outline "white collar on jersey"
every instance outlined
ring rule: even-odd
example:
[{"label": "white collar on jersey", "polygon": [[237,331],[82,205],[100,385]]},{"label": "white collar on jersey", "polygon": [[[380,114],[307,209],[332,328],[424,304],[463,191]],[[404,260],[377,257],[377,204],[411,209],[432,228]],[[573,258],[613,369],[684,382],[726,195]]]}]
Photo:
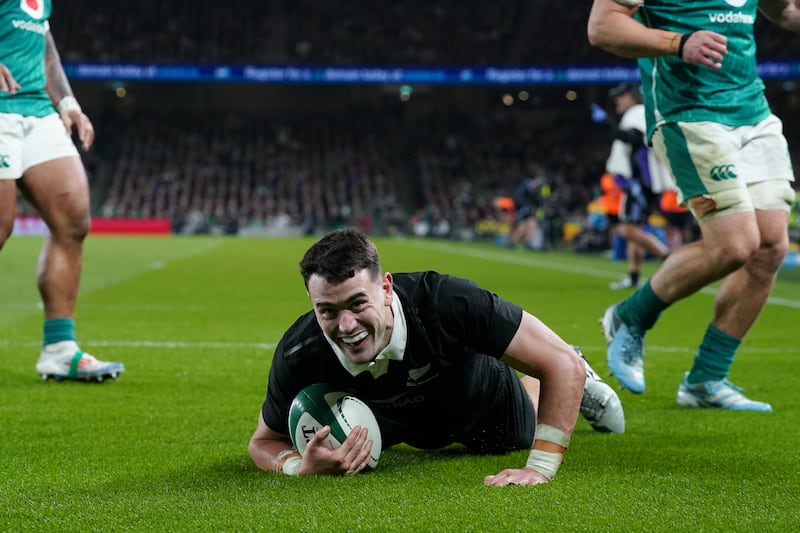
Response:
[{"label": "white collar on jersey", "polygon": [[374,360],[366,363],[354,363],[349,361],[339,347],[325,334],[326,339],[344,368],[354,376],[366,371],[370,372],[375,379],[387,373],[389,360],[403,361],[407,338],[407,326],[402,306],[396,293],[393,293],[393,300],[391,305],[394,317],[393,331],[388,345],[376,356]]}]

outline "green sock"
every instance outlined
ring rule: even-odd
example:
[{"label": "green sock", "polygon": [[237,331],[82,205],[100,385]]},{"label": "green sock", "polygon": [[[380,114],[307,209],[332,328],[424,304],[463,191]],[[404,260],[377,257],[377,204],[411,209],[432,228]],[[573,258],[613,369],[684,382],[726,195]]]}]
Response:
[{"label": "green sock", "polygon": [[643,331],[647,331],[653,327],[662,311],[668,307],[669,305],[656,296],[651,287],[649,278],[646,283],[638,289],[630,296],[618,305],[616,311],[617,315],[623,322],[629,326],[637,327]]},{"label": "green sock", "polygon": [[734,360],[735,353],[741,343],[741,340],[721,331],[709,324],[703,339],[696,353],[693,365],[687,378],[688,383],[698,383],[706,381],[718,381],[726,378]]},{"label": "green sock", "polygon": [[70,340],[75,341],[75,324],[73,318],[55,318],[51,319],[45,320],[44,325],[44,340],[43,344],[46,345],[58,342]]}]

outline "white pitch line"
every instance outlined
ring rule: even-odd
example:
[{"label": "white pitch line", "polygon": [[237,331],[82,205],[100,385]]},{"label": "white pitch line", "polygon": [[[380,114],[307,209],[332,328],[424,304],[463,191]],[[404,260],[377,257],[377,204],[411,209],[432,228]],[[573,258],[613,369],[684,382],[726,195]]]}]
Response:
[{"label": "white pitch line", "polygon": [[[441,251],[456,255],[471,257],[503,263],[537,267],[546,270],[565,272],[569,272],[607,279],[614,279],[619,278],[620,272],[538,258],[528,256],[524,257],[493,253],[477,249],[467,248],[445,243],[432,243],[415,240],[409,240],[404,243],[414,247]],[[800,308],[800,301],[781,297],[769,296],[768,303],[774,305],[793,308]],[[706,287],[698,291],[704,294],[714,295],[718,292],[716,288]]]},{"label": "white pitch line", "polygon": [[[112,347],[174,350],[193,349],[233,349],[274,350],[278,342],[234,342],[212,341],[177,341],[131,340],[96,340],[82,343],[85,348],[100,347]],[[783,348],[772,348],[768,347],[758,348],[743,347],[739,351],[750,353],[761,354],[784,353],[799,353],[800,348],[789,347]],[[670,346],[648,345],[646,351],[651,352],[684,354],[688,352],[693,352],[694,348],[687,346]],[[4,339],[0,341],[0,347],[29,346],[41,346],[41,341],[16,341]],[[580,345],[581,350],[587,353],[592,352],[605,352],[606,346],[594,346]]]},{"label": "white pitch line", "polygon": [[[272,350],[276,347],[277,343],[273,342],[226,342],[204,341],[155,341],[149,340],[137,341],[115,340],[94,340],[80,343],[85,347],[114,347],[137,348],[176,349],[245,349]],[[0,346],[40,346],[42,342],[0,340]]]},{"label": "white pitch line", "polygon": [[[100,304],[88,302],[80,304],[80,309],[106,310],[115,311],[129,311],[133,312],[140,311],[161,311],[170,312],[174,311],[187,312],[202,310],[204,307],[197,305],[190,306],[166,304]],[[0,309],[6,309],[27,311],[32,310],[40,310],[44,308],[41,302],[5,302],[0,304]]]}]

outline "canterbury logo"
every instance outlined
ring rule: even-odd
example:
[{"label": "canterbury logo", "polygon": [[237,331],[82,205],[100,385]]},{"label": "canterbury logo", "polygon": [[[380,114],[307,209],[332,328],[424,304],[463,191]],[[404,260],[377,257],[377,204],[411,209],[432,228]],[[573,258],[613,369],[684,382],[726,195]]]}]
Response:
[{"label": "canterbury logo", "polygon": [[715,181],[719,181],[733,179],[737,178],[734,165],[731,164],[727,165],[722,165],[713,167],[710,172],[710,178]]},{"label": "canterbury logo", "polygon": [[10,168],[10,165],[11,166],[9,161],[10,157],[9,155],[0,154],[0,168]]}]

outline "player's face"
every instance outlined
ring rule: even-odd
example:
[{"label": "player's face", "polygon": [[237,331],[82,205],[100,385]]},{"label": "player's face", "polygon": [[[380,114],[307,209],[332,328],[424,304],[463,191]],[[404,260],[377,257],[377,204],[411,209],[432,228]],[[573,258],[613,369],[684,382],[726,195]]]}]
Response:
[{"label": "player's face", "polygon": [[351,278],[337,285],[331,284],[318,275],[312,275],[308,282],[308,294],[312,302],[318,323],[327,336],[335,342],[349,360],[354,363],[364,363],[373,360],[377,355],[390,341],[394,317],[390,308],[393,296],[391,274],[386,273],[376,281],[372,279],[365,268]]}]

